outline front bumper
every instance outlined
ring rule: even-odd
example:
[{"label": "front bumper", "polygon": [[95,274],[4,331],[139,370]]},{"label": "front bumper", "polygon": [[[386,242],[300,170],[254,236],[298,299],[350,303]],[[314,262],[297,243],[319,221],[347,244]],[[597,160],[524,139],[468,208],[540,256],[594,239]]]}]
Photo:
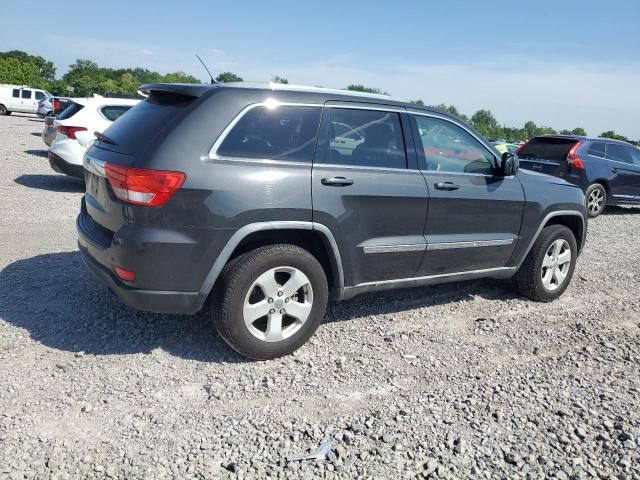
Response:
[{"label": "front bumper", "polygon": [[49,150],[48,157],[51,168],[55,171],[59,173],[78,178],[84,179],[84,169],[82,165],[78,166],[67,162],[62,158]]},{"label": "front bumper", "polygon": [[134,309],[162,313],[187,314],[194,314],[200,310],[208,295],[199,292],[154,290],[137,288],[118,278],[113,271],[113,257],[118,254],[113,252],[111,240],[102,227],[93,221],[83,208],[76,222],[78,234],[78,244],[82,259],[90,272],[98,281],[106,286],[125,304]]}]

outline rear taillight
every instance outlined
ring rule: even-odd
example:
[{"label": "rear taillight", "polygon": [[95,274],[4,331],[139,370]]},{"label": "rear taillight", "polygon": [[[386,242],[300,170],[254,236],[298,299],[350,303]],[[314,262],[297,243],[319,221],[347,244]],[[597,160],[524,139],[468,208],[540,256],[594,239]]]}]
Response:
[{"label": "rear taillight", "polygon": [[77,139],[76,137],[76,133],[82,131],[87,131],[87,129],[83,127],[63,126],[58,126],[57,129],[58,132],[66,136],[71,139]]},{"label": "rear taillight", "polygon": [[116,197],[121,200],[133,204],[157,207],[163,207],[183,184],[186,178],[185,174],[180,172],[131,168],[107,163],[105,169],[107,177]]},{"label": "rear taillight", "polygon": [[569,152],[567,156],[567,163],[570,168],[585,170],[585,165],[583,160],[576,152],[581,146],[585,142],[581,140],[574,145]]},{"label": "rear taillight", "polygon": [[55,98],[53,100],[53,110],[55,114],[59,113],[60,106],[60,102],[59,99]]}]

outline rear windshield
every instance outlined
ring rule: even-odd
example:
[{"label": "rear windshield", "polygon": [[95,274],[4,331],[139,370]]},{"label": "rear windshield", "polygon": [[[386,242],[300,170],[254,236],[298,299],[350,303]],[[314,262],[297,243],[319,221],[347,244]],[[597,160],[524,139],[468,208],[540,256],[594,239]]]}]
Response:
[{"label": "rear windshield", "polygon": [[541,137],[539,138],[535,138],[528,142],[518,154],[519,157],[534,159],[557,160],[565,160],[570,150],[578,141],[571,139],[548,137]]},{"label": "rear windshield", "polygon": [[70,118],[84,108],[83,106],[77,103],[72,102],[69,106],[60,113],[57,118],[60,120],[65,120]]},{"label": "rear windshield", "polygon": [[109,127],[105,133],[116,145],[101,145],[101,147],[130,154],[134,154],[144,147],[143,143],[152,139],[168,122],[191,104],[196,99],[190,96],[170,94],[154,94],[136,105]]}]

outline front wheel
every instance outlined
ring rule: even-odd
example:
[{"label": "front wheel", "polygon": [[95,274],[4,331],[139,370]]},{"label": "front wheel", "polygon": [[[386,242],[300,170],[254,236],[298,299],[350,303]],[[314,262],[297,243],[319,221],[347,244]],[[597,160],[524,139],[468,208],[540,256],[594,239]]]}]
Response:
[{"label": "front wheel", "polygon": [[603,211],[606,205],[607,199],[607,193],[603,185],[597,183],[590,186],[585,193],[585,198],[587,211],[590,218],[594,218],[600,215]]},{"label": "front wheel", "polygon": [[7,115],[8,113],[6,107],[4,105],[0,104],[0,116],[3,115]]},{"label": "front wheel", "polygon": [[537,301],[544,302],[550,302],[560,297],[568,287],[574,272],[577,256],[577,243],[573,232],[564,225],[552,225],[544,228],[518,271],[513,278],[514,288],[523,295]]},{"label": "front wheel", "polygon": [[313,255],[298,246],[282,244],[259,248],[236,258],[224,268],[211,301],[214,324],[222,338],[234,349],[243,355],[258,360],[271,359],[289,354],[301,347],[313,334],[320,324],[325,312],[328,300],[328,286],[323,268]]}]

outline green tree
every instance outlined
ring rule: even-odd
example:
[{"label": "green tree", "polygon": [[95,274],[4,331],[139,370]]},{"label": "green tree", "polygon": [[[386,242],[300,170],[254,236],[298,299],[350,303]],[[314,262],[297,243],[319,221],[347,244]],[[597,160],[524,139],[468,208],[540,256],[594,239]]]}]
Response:
[{"label": "green tree", "polygon": [[615,132],[611,130],[604,132],[599,135],[600,138],[606,138],[623,141],[628,142],[628,138]]},{"label": "green tree", "polygon": [[5,58],[13,58],[25,63],[31,64],[35,66],[41,79],[47,81],[55,80],[55,74],[56,70],[54,64],[40,56],[30,55],[24,51],[14,50],[15,51],[0,52],[0,59]]},{"label": "green tree", "polygon": [[235,82],[242,82],[243,80],[241,77],[231,72],[225,72],[221,73],[215,78],[216,82],[224,83]]},{"label": "green tree", "polygon": [[486,137],[491,138],[500,138],[504,136],[504,132],[500,127],[497,121],[493,115],[489,110],[478,110],[471,118],[471,123],[473,127]]},{"label": "green tree", "polygon": [[420,106],[424,106],[425,105],[423,101],[419,99],[417,100],[411,100],[410,102],[412,103]]},{"label": "green tree", "polygon": [[271,80],[272,83],[283,84],[289,84],[289,83],[288,79],[274,75]]},{"label": "green tree", "polygon": [[564,130],[560,130],[559,134],[564,135],[572,135],[572,131],[571,131],[567,129],[562,129]]},{"label": "green tree", "polygon": [[588,135],[584,128],[578,127],[576,128],[574,128],[571,132],[571,134],[579,136],[588,136]]},{"label": "green tree", "polygon": [[346,87],[346,90],[367,93],[382,95],[388,95],[388,93],[386,92],[381,91],[383,90],[377,88],[367,87],[361,84],[353,84]]},{"label": "green tree", "polygon": [[45,82],[39,74],[38,68],[31,63],[28,63],[12,57],[0,58],[0,84],[5,83],[10,84],[27,85],[33,87],[41,87],[45,86]]},{"label": "green tree", "polygon": [[458,111],[458,109],[454,106],[452,105],[441,104],[431,107],[434,108],[441,110],[450,114],[458,118],[464,122],[469,124],[469,118],[465,115]]}]

